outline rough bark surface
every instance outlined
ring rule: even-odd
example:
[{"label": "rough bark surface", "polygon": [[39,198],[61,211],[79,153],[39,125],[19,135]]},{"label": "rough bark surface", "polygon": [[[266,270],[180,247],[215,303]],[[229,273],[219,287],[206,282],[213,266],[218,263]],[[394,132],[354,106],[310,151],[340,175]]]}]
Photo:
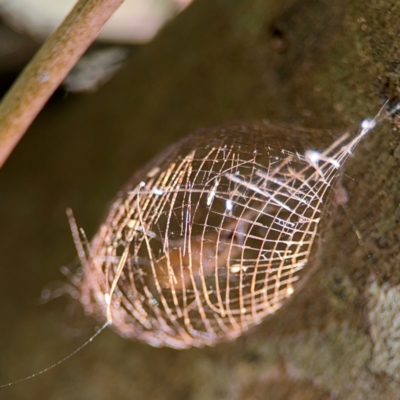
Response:
[{"label": "rough bark surface", "polygon": [[[95,95],[70,97],[46,107],[0,174],[1,245],[0,286],[0,383],[19,378],[42,369],[72,351],[93,332],[94,323],[80,314],[80,306],[66,298],[36,308],[36,300],[45,284],[54,291],[62,277],[57,268],[75,258],[64,210],[72,206],[79,222],[91,237],[109,202],[134,170],[172,141],[197,128],[237,120],[267,119],[315,128],[356,131],[362,119],[375,115],[385,100],[399,99],[400,55],[400,6],[397,0],[367,2],[360,0],[242,0],[199,0],[169,25],[151,44],[135,51],[125,69],[112,81]],[[332,228],[326,233],[319,268],[288,305],[240,340],[213,348],[182,351],[152,348],[140,343],[127,341],[108,330],[76,356],[40,377],[0,391],[1,399],[233,399],[400,399],[400,348],[399,343],[400,279],[399,266],[400,210],[400,142],[395,119],[388,119],[360,144],[349,162],[344,183],[348,193],[347,214],[339,207],[332,215]],[[357,227],[365,245],[361,247],[351,224]]]}]

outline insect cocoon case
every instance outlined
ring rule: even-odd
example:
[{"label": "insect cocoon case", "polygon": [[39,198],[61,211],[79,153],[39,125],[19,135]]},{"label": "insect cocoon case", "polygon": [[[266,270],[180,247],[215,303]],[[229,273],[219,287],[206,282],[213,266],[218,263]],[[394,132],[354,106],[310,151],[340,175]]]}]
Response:
[{"label": "insect cocoon case", "polygon": [[278,310],[305,280],[313,266],[328,212],[332,207],[333,192],[342,174],[344,162],[363,135],[373,127],[367,120],[360,133],[352,140],[346,134],[334,140],[329,132],[307,130],[264,122],[249,124],[233,124],[199,131],[175,143],[135,174],[113,202],[105,219],[91,243],[84,260],[84,275],[80,290],[85,311],[101,321],[108,321],[120,335],[141,340],[155,346],[167,346],[179,349],[195,346],[200,347],[234,339]]}]

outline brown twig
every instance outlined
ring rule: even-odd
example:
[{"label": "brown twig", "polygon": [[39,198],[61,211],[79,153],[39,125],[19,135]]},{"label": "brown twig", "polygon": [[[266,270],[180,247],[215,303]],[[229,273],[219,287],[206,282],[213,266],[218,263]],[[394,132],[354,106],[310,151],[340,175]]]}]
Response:
[{"label": "brown twig", "polygon": [[58,28],[51,34],[6,95],[0,105],[0,169],[12,151],[49,98],[92,42],[97,36],[102,27],[124,0],[80,0]]}]

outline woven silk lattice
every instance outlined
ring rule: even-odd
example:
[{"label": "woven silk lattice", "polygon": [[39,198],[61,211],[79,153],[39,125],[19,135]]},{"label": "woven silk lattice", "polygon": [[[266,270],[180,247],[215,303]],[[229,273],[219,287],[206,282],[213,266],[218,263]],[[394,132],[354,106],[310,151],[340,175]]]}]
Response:
[{"label": "woven silk lattice", "polygon": [[[325,210],[331,204],[332,190],[341,173],[341,166],[349,154],[348,147],[343,147],[346,136],[333,143],[329,134],[274,125],[264,122],[259,124],[233,125],[200,131],[173,145],[135,175],[113,203],[106,218],[91,244],[81,290],[82,302],[87,312],[102,320],[108,319],[115,330],[125,337],[136,338],[155,346],[168,346],[176,348],[209,345],[235,338],[277,310],[292,294],[306,273],[305,268],[320,230]],[[316,137],[326,151],[313,152]]]}]

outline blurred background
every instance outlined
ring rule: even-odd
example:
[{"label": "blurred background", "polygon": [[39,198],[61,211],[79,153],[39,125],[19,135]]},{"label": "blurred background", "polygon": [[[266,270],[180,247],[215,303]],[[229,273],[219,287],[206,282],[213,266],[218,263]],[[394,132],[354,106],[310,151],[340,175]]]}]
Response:
[{"label": "blurred background", "polygon": [[[192,0],[125,0],[123,3],[104,27],[97,40],[132,44],[146,43],[153,39],[156,34],[163,25],[190,4]],[[0,11],[7,24],[12,26],[17,31],[26,33],[41,41],[45,39],[61,22],[76,2],[75,0],[66,0],[56,3],[50,0],[2,0],[0,4]]]},{"label": "blurred background", "polygon": [[[42,305],[41,292],[58,294],[68,280],[61,272],[62,267],[77,268],[76,255],[64,210],[71,206],[79,223],[92,238],[113,196],[135,170],[170,143],[195,129],[233,121],[266,119],[339,132],[358,129],[360,120],[375,115],[383,101],[398,97],[399,5],[388,0],[366,4],[362,1],[296,0],[196,0],[127,0],[110,23],[33,124],[0,173],[0,384],[37,372],[70,353],[93,333],[97,323],[84,316],[79,304],[66,295]],[[390,363],[372,356],[379,337],[370,335],[371,320],[383,331],[389,321],[372,319],[383,280],[398,285],[398,195],[399,139],[389,122],[358,148],[356,156],[350,161],[345,183],[350,195],[349,211],[377,262],[379,281],[376,291],[368,290],[372,268],[346,217],[340,211],[333,216],[332,230],[325,239],[320,268],[295,300],[245,337],[213,348],[182,351],[155,348],[120,338],[108,328],[93,343],[60,366],[32,380],[0,390],[0,399],[82,400],[87,399],[276,399],[397,398],[400,387],[396,373],[400,364],[395,356]],[[47,35],[58,24],[72,2],[2,0],[0,4],[0,91],[2,96]]]}]

